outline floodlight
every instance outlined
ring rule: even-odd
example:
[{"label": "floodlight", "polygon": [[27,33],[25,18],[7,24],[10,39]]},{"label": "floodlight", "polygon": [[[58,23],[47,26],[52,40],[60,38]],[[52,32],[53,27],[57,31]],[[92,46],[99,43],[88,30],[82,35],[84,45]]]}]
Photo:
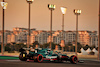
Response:
[{"label": "floodlight", "polygon": [[7,2],[1,2],[1,7],[2,5],[3,9],[6,9],[8,4]]},{"label": "floodlight", "polygon": [[61,7],[61,10],[63,14],[65,14],[67,9],[66,7]]},{"label": "floodlight", "polygon": [[81,10],[77,9],[74,9],[74,13],[77,14],[81,14]]},{"label": "floodlight", "polygon": [[51,10],[54,10],[56,7],[56,5],[50,4],[48,4],[48,8]]},{"label": "floodlight", "polygon": [[26,0],[27,2],[31,4],[34,0]]}]

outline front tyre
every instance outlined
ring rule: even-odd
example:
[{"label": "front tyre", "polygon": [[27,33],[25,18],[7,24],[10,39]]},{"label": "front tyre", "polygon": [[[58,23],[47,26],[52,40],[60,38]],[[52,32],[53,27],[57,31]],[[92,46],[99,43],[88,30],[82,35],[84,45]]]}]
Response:
[{"label": "front tyre", "polygon": [[40,64],[43,60],[43,55],[39,54],[37,57],[37,60]]},{"label": "front tyre", "polygon": [[70,62],[74,64],[77,64],[78,60],[77,56],[74,56],[74,55],[70,57]]}]

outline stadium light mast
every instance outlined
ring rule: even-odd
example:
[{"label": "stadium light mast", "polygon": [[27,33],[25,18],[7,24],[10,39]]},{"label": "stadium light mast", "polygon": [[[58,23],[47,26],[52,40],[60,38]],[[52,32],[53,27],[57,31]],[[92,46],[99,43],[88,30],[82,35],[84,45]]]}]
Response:
[{"label": "stadium light mast", "polygon": [[100,60],[100,0],[99,1],[99,17],[98,28],[98,60]]},{"label": "stadium light mast", "polygon": [[3,13],[2,18],[3,16],[2,23],[2,39],[1,52],[3,56],[4,53],[4,26],[5,20],[4,22],[5,18],[5,10],[7,7],[8,3],[3,0],[3,2],[1,2],[1,5],[3,9]]},{"label": "stadium light mast", "polygon": [[62,17],[62,38],[61,36],[62,40],[61,38],[61,44],[60,44],[62,48],[62,52],[64,49],[63,48],[65,47],[64,34],[64,16],[66,13],[67,8],[65,7],[61,7]]},{"label": "stadium light mast", "polygon": [[51,12],[51,15],[50,20],[51,18],[50,23],[50,44],[49,48],[52,49],[52,11],[55,10],[56,6],[57,5],[49,4],[48,3],[48,7]]},{"label": "stadium light mast", "polygon": [[74,9],[74,13],[76,16],[76,36],[75,49],[75,53],[77,57],[77,48],[78,36],[78,15],[82,14],[81,13],[81,10],[77,9]]},{"label": "stadium light mast", "polygon": [[28,29],[28,37],[27,42],[28,40],[27,48],[29,48],[30,44],[30,10],[31,4],[32,4],[34,0],[26,0],[27,2],[28,4],[29,2],[29,16]]}]

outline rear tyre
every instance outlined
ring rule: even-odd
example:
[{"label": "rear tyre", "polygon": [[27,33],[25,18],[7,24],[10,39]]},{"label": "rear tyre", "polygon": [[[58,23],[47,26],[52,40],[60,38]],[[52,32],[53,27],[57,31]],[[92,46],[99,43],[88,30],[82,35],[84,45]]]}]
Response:
[{"label": "rear tyre", "polygon": [[26,61],[27,60],[26,55],[28,54],[24,53],[20,53],[19,58],[21,61]]},{"label": "rear tyre", "polygon": [[77,64],[78,60],[78,58],[77,57],[73,55],[73,56],[70,57],[70,62],[74,64]]}]

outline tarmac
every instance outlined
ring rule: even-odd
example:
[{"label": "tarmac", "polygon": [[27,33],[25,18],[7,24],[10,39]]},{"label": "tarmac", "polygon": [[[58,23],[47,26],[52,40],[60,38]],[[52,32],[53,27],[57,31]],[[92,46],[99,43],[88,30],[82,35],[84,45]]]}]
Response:
[{"label": "tarmac", "polygon": [[[5,61],[10,60],[16,60],[14,61],[19,60],[18,54],[17,56],[15,55],[16,56],[12,55],[14,56],[8,55],[0,55],[0,61],[2,61],[7,60]],[[83,61],[87,61],[85,60],[90,61],[100,62],[100,60],[94,59],[90,58],[92,59],[88,58],[90,59],[80,58],[79,57],[80,64],[82,62],[83,64]]]}]

